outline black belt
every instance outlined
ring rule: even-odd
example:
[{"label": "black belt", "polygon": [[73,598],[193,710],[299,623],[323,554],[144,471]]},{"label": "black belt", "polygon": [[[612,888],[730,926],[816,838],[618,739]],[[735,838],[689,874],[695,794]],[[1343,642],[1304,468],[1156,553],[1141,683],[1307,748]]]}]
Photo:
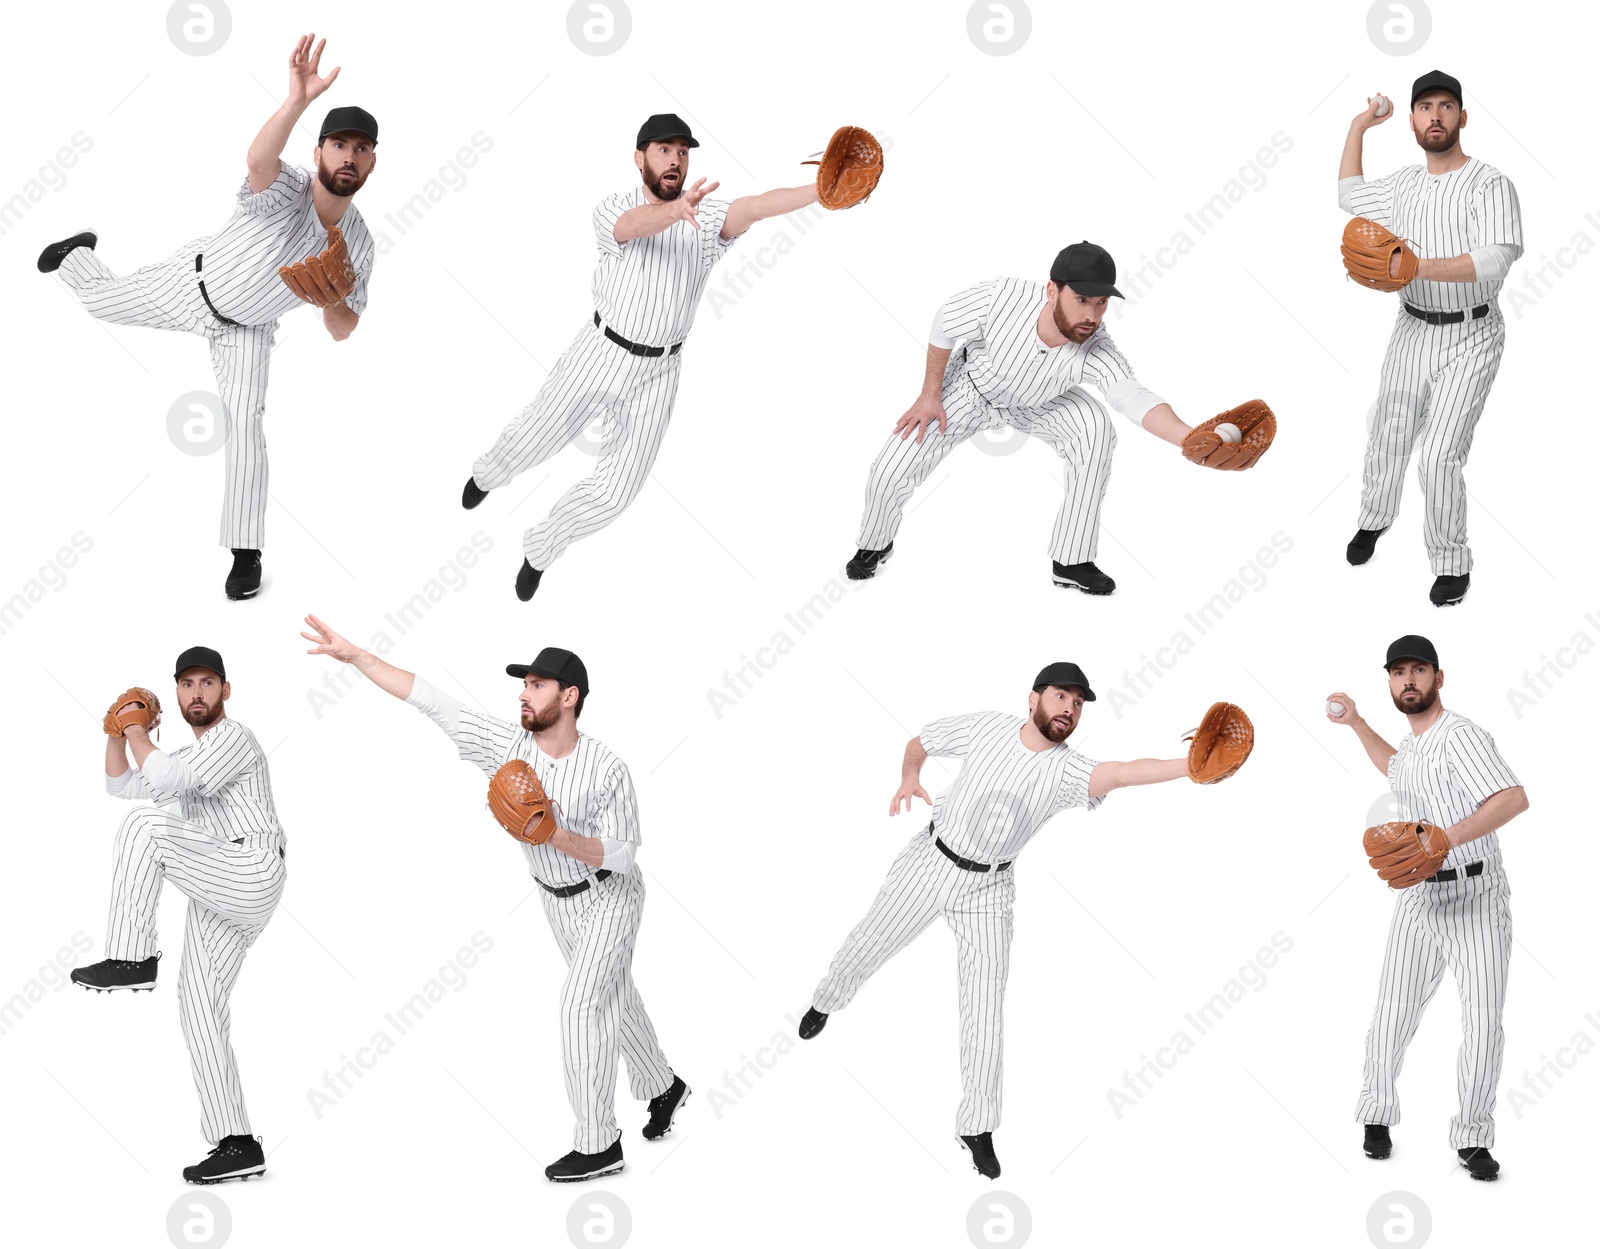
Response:
[{"label": "black belt", "polygon": [[618,334],[608,326],[603,325],[600,314],[597,310],[594,315],[594,326],[601,328],[606,337],[632,354],[641,357],[653,358],[676,354],[683,345],[682,341],[668,348],[634,343]]},{"label": "black belt", "polygon": [[[991,865],[971,860],[957,854],[936,835],[934,839],[937,847],[948,859],[964,870],[980,873],[987,873],[992,870],[998,873],[1008,870],[1012,866],[1012,861],[1003,862],[997,865]],[[928,831],[932,830],[931,823]]]},{"label": "black belt", "polygon": [[1483,861],[1475,861],[1459,871],[1455,869],[1444,869],[1425,879],[1422,883],[1446,883],[1454,881],[1463,875],[1468,878],[1480,876],[1483,872],[1484,866]]},{"label": "black belt", "polygon": [[[242,326],[240,323],[220,313],[210,299],[203,279],[198,281],[199,290],[206,305],[211,312],[221,323],[231,326]],[[201,270],[202,254],[197,254],[195,267],[198,274]]]},{"label": "black belt", "polygon": [[[1463,322],[1468,314],[1463,310],[1440,312],[1422,310],[1402,301],[1405,309],[1410,315],[1431,325],[1453,324]],[[1490,306],[1486,303],[1471,309],[1471,316],[1473,320],[1481,319],[1488,314]]]},{"label": "black belt", "polygon": [[[591,881],[587,879],[568,886],[554,887],[536,879],[538,884],[552,896],[559,899],[575,896],[591,888]],[[603,881],[613,874],[609,869],[599,869],[593,878],[594,882]]]},{"label": "black belt", "polygon": [[[239,845],[245,843],[246,838],[237,838],[233,840],[233,844]],[[279,849],[280,858],[282,859],[286,858],[286,852],[284,847],[280,846]]]}]

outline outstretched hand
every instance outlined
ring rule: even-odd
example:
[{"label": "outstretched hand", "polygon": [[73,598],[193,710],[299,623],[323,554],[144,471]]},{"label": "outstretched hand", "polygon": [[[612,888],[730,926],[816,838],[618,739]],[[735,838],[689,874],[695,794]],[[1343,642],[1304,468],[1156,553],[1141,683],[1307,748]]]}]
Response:
[{"label": "outstretched hand", "polygon": [[687,221],[697,229],[701,228],[698,219],[698,209],[702,200],[719,186],[721,182],[712,182],[707,185],[705,178],[701,178],[684,189],[677,199],[668,202],[674,219]]},{"label": "outstretched hand", "polygon": [[316,633],[301,632],[302,637],[317,644],[306,652],[312,655],[328,655],[343,663],[353,663],[361,653],[361,649],[334,631],[314,615],[307,615],[304,620]]},{"label": "outstretched hand", "polygon": [[336,66],[326,77],[319,77],[320,58],[327,40],[317,41],[313,49],[314,33],[301,36],[289,58],[289,86],[287,103],[303,109],[328,89],[339,75],[341,67]]}]

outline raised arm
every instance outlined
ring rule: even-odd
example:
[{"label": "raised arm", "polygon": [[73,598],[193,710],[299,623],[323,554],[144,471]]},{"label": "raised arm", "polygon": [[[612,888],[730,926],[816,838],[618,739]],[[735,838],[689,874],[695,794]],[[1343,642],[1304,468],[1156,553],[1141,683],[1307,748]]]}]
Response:
[{"label": "raised arm", "polygon": [[720,237],[727,239],[743,233],[755,222],[776,216],[784,215],[818,202],[817,186],[813,183],[809,186],[775,189],[758,195],[741,197],[732,201],[725,217]]},{"label": "raised arm", "polygon": [[1354,729],[1371,762],[1381,772],[1387,775],[1390,761],[1395,753],[1395,748],[1386,741],[1357,713],[1354,701],[1347,693],[1336,691],[1327,696],[1329,702],[1342,705],[1345,711],[1335,716],[1330,710],[1326,717],[1331,721]]},{"label": "raised arm", "polygon": [[702,177],[687,188],[675,199],[636,206],[621,214],[613,229],[613,236],[618,243],[659,234],[678,221],[686,221],[699,230],[698,209],[701,201],[719,186],[719,182],[707,183]]},{"label": "raised arm", "polygon": [[1098,763],[1090,775],[1089,794],[1091,798],[1098,799],[1119,788],[1160,783],[1188,776],[1187,758],[1161,760],[1149,758],[1127,761],[1110,761]]},{"label": "raised arm", "polygon": [[306,653],[328,655],[342,663],[351,664],[377,686],[399,699],[405,700],[410,697],[415,681],[415,674],[390,664],[351,643],[313,615],[308,615],[304,620],[315,633],[300,632],[302,637],[317,644]]},{"label": "raised arm", "polygon": [[318,77],[320,59],[326,40],[312,44],[315,37],[313,32],[299,39],[289,59],[289,86],[284,102],[262,127],[248,149],[247,166],[250,190],[257,195],[272,185],[279,173],[281,156],[293,127],[311,103],[331,86],[341,70],[337,66],[325,77]]},{"label": "raised arm", "polygon": [[1352,119],[1341,156],[1338,179],[1363,176],[1363,149],[1364,135],[1367,130],[1388,120],[1394,115],[1395,109],[1391,101],[1389,111],[1380,117],[1376,115],[1378,97],[1369,98],[1367,109]]}]

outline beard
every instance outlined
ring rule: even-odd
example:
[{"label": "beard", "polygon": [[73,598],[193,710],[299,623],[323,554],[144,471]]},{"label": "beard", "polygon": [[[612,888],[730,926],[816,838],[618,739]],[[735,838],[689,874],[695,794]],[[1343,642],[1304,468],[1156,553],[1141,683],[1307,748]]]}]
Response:
[{"label": "beard", "polygon": [[1440,153],[1449,151],[1457,144],[1459,133],[1459,122],[1456,126],[1446,128],[1444,135],[1429,135],[1426,128],[1415,136],[1419,146],[1430,153]]},{"label": "beard", "polygon": [[1090,337],[1096,327],[1091,325],[1075,325],[1067,319],[1059,298],[1052,306],[1052,319],[1057,331],[1070,341],[1080,343]]},{"label": "beard", "polygon": [[185,707],[182,714],[185,722],[194,727],[201,728],[207,727],[214,723],[222,715],[223,705],[220,700],[213,706]]},{"label": "beard", "polygon": [[330,193],[339,197],[348,197],[353,195],[364,185],[365,177],[350,167],[343,168],[353,176],[341,179],[337,177],[341,170],[330,170],[322,164],[319,157],[317,169],[318,182]]},{"label": "beard", "polygon": [[554,704],[542,711],[524,711],[521,716],[521,725],[523,729],[535,733],[547,731],[559,721],[560,715],[560,707]]},{"label": "beard", "polygon": [[1077,726],[1076,721],[1069,727],[1064,729],[1057,726],[1041,705],[1035,709],[1031,717],[1033,725],[1045,738],[1053,743],[1060,743],[1068,738]]},{"label": "beard", "polygon": [[1392,698],[1396,709],[1405,714],[1411,715],[1427,713],[1435,704],[1438,696],[1438,690],[1436,686],[1425,691],[1421,690],[1415,691],[1420,696],[1413,705],[1408,706],[1404,700],[1404,693],[1400,696]]},{"label": "beard", "polygon": [[[662,201],[673,201],[683,192],[684,178],[681,170],[675,170],[670,167],[652,178],[647,169],[643,175],[643,179],[651,195]],[[668,186],[663,185],[662,179],[667,172],[677,173],[677,179],[675,184]]]}]

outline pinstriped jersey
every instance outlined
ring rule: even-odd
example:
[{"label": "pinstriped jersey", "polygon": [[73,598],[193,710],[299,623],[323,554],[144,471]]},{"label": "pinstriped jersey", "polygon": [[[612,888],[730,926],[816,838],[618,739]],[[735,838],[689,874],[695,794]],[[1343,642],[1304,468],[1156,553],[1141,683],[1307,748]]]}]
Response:
[{"label": "pinstriped jersey", "polygon": [[[196,277],[204,281],[208,297],[219,313],[245,325],[270,324],[289,311],[306,305],[283,283],[278,270],[321,252],[328,246],[328,232],[320,223],[313,204],[313,173],[280,161],[280,171],[271,186],[252,194],[247,176],[237,193],[235,214],[220,231],[192,246],[204,259]],[[356,276],[355,288],[344,302],[358,315],[365,311],[376,248],[362,217],[352,202],[336,225],[343,234]]]},{"label": "pinstriped jersey", "polygon": [[599,259],[592,281],[593,304],[604,322],[630,341],[644,345],[669,347],[686,339],[712,268],[740,236],[724,239],[720,235],[731,201],[702,198],[697,215],[699,230],[686,221],[676,221],[663,232],[618,243],[613,232],[617,221],[626,211],[650,203],[642,185],[599,202],[593,215]]},{"label": "pinstriped jersey", "polygon": [[[1419,736],[1405,735],[1389,762],[1388,775],[1399,818],[1425,821],[1446,828],[1470,815],[1494,793],[1521,785],[1501,756],[1490,734],[1459,714],[1445,709],[1434,723]],[[1443,863],[1452,869],[1500,853],[1497,832],[1453,848]]]},{"label": "pinstriped jersey", "polygon": [[1061,742],[1044,751],[1032,751],[1021,742],[1022,717],[996,712],[952,716],[932,722],[918,734],[928,755],[958,757],[963,763],[954,781],[935,801],[932,818],[936,834],[956,853],[979,862],[994,863],[1014,859],[1021,849],[1053,815],[1070,808],[1097,809],[1104,799],[1089,797],[1090,776],[1097,763]]},{"label": "pinstriped jersey", "polygon": [[1047,299],[1044,285],[1039,283],[1014,279],[985,281],[954,295],[946,302],[942,330],[948,338],[966,340],[966,373],[986,401],[999,408],[1039,408],[1048,406],[1073,387],[1086,381],[1105,393],[1119,383],[1135,379],[1132,368],[1114,345],[1102,322],[1087,342],[1048,347],[1038,336],[1036,320]]},{"label": "pinstriped jersey", "polygon": [[[1408,166],[1376,181],[1366,181],[1349,188],[1351,213],[1371,219],[1410,243],[1421,259],[1449,259],[1492,244],[1510,245],[1521,255],[1523,240],[1518,196],[1510,179],[1477,158],[1469,158],[1463,167],[1442,175],[1431,175],[1423,165]],[[1502,279],[1472,283],[1415,280],[1399,293],[1411,306],[1436,311],[1467,309],[1495,301],[1503,284]]]},{"label": "pinstriped jersey", "polygon": [[[559,826],[581,836],[641,844],[636,795],[627,766],[607,747],[582,732],[572,753],[557,760],[540,751],[532,732],[461,704],[453,737],[462,759],[473,764],[490,777],[509,759],[526,760],[559,808]],[[548,845],[532,846],[522,843],[531,874],[551,886],[574,883],[591,877],[595,869]]]},{"label": "pinstriped jersey", "polygon": [[107,792],[120,798],[149,800],[164,807],[176,806],[178,817],[205,827],[226,841],[253,835],[282,835],[272,795],[267,759],[253,733],[238,721],[224,717],[205,730],[198,739],[163,753],[183,764],[196,780],[195,788],[182,791],[164,790],[141,769],[131,769],[118,777],[107,777]]}]

